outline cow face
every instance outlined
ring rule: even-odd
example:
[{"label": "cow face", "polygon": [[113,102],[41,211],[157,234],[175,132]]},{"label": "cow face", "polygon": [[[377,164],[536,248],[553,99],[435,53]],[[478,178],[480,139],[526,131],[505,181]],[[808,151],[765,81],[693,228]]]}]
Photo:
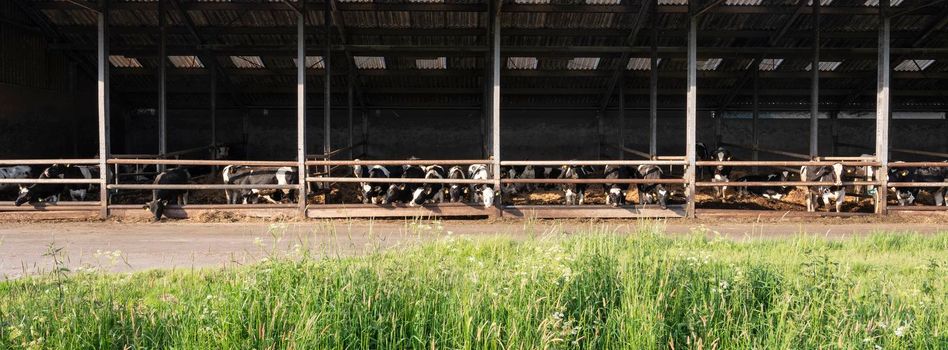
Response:
[{"label": "cow face", "polygon": [[20,186],[19,194],[17,198],[14,203],[17,207],[22,205],[28,202],[32,199],[31,191],[29,190],[34,186],[24,186]]},{"label": "cow face", "polygon": [[492,187],[488,186],[485,185],[482,191],[482,197],[485,208],[488,208],[492,206],[494,202],[495,195],[494,190]]},{"label": "cow face", "polygon": [[168,204],[168,200],[154,200],[147,203],[143,206],[143,209],[151,212],[154,217],[154,221],[159,221],[164,213],[164,211]]},{"label": "cow face", "polygon": [[425,187],[417,187],[412,193],[412,197],[410,205],[415,206],[424,204],[426,200],[427,195],[426,195],[429,190]]},{"label": "cow face", "polygon": [[394,203],[398,198],[402,190],[402,186],[395,184],[390,184],[386,192],[384,197],[382,198],[381,203],[382,204]]},{"label": "cow face", "polygon": [[464,192],[464,188],[458,185],[451,185],[449,189],[449,197],[451,202],[460,202],[462,199]]},{"label": "cow face", "polygon": [[839,163],[835,163],[832,167],[833,171],[834,183],[838,186],[842,185],[843,179],[843,165]]},{"label": "cow face", "polygon": [[[714,153],[714,157],[716,161],[729,161],[733,158],[732,157],[730,153],[727,149],[722,148],[718,148]],[[724,166],[723,165],[719,165],[717,166],[716,167],[716,172],[719,172],[724,170]]]},{"label": "cow face", "polygon": [[625,194],[623,190],[617,187],[613,187],[609,189],[608,198],[609,202],[612,206],[617,207],[625,204]]}]

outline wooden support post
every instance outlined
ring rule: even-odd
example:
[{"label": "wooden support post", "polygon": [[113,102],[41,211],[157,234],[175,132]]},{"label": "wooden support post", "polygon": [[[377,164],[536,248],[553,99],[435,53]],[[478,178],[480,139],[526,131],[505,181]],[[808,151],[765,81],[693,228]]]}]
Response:
[{"label": "wooden support post", "polygon": [[649,102],[649,152],[650,158],[654,159],[657,155],[657,107],[658,103],[657,99],[658,93],[658,55],[657,51],[658,39],[658,23],[654,5],[652,8],[652,24],[651,37],[650,60]]},{"label": "wooden support post", "polygon": [[[492,46],[491,67],[492,67],[491,78],[492,87],[491,94],[491,117],[492,121],[491,125],[492,149],[491,155],[495,193],[497,193],[495,205],[498,209],[502,208],[500,179],[501,175],[501,147],[500,143],[501,139],[500,134],[501,124],[500,105],[501,101],[500,86],[500,36],[501,26],[498,9],[491,10],[492,32]],[[494,6],[501,6],[498,0]]]},{"label": "wooden support post", "polygon": [[[323,142],[323,154],[328,156],[332,152],[331,143],[331,135],[332,131],[331,126],[331,73],[332,33],[331,29],[332,19],[332,5],[333,1],[325,1],[324,16],[325,31],[324,40],[325,43],[323,59],[325,68],[324,71],[325,75],[324,80],[324,101],[323,105],[324,109],[323,124],[324,135]],[[328,177],[330,174],[331,166],[327,165],[324,170]],[[304,62],[301,57],[300,62]]]},{"label": "wooden support post", "polygon": [[697,17],[693,15],[694,1],[691,4],[692,11],[689,15],[689,20],[687,48],[687,87],[686,110],[686,156],[687,165],[684,177],[687,182],[685,193],[687,202],[686,209],[687,218],[695,218],[696,170],[696,140],[697,100],[696,77],[696,53],[697,49],[696,44],[697,39],[696,37]]},{"label": "wooden support post", "polygon": [[[305,20],[303,14],[297,13],[297,128],[297,156],[299,183],[297,198],[298,204],[299,216],[306,217],[307,182],[304,180],[308,177],[308,172],[305,164],[306,158],[306,94],[305,71],[306,67],[305,60]],[[328,79],[328,62],[326,62],[327,72]]]},{"label": "wooden support post", "polygon": [[354,159],[354,132],[353,128],[354,110],[354,80],[354,76],[351,71],[354,67],[350,67],[350,73],[348,77],[347,94],[347,125],[349,153],[348,159]]},{"label": "wooden support post", "polygon": [[712,115],[714,124],[713,128],[714,134],[714,147],[717,148],[722,146],[723,138],[722,140],[723,117],[723,110],[719,110],[711,113]]},{"label": "wooden support post", "polygon": [[110,116],[109,85],[109,44],[108,31],[109,13],[107,0],[100,0],[100,11],[97,15],[97,95],[98,129],[99,186],[100,204],[100,217],[104,219],[109,216],[108,206],[109,200],[107,185],[108,181],[107,160],[110,156],[109,149],[110,130],[109,125]]},{"label": "wooden support post", "polygon": [[619,80],[618,93],[618,109],[619,107],[618,116],[619,121],[618,124],[618,143],[619,147],[618,152],[618,159],[623,160],[625,159],[625,153],[624,148],[626,147],[625,128],[625,121],[626,117],[624,87],[625,82],[624,75],[622,75]]},{"label": "wooden support post", "polygon": [[819,129],[818,125],[819,103],[819,72],[820,50],[820,10],[821,6],[820,1],[812,0],[813,15],[811,16],[813,28],[813,54],[811,66],[811,102],[810,131],[809,154],[812,159],[816,159],[819,155],[818,144],[818,135]]},{"label": "wooden support post", "polygon": [[[159,0],[158,5],[159,39],[159,52],[158,89],[158,106],[157,110],[158,114],[158,156],[163,157],[167,152],[167,104],[166,97],[167,49],[166,10],[165,8],[167,0]],[[165,166],[161,164],[157,169],[164,172]]]},{"label": "wooden support post", "polygon": [[[753,77],[753,87],[752,110],[752,161],[759,161],[759,116],[759,65],[756,67],[752,67],[755,69]],[[755,166],[751,168],[753,173],[759,173],[759,167]]]},{"label": "wooden support post", "polygon": [[877,81],[876,132],[875,148],[876,158],[880,165],[877,175],[881,185],[877,188],[876,213],[882,215],[887,215],[888,177],[889,138],[890,92],[890,19],[886,16],[889,6],[889,0],[881,0],[879,17],[880,23],[879,31]]}]

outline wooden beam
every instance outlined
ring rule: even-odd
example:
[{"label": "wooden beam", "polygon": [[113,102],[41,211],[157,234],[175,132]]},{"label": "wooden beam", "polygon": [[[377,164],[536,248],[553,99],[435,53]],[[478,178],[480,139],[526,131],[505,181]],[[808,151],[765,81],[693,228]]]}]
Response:
[{"label": "wooden beam", "polygon": [[497,195],[495,205],[500,209],[502,201],[500,194],[501,190],[500,178],[501,178],[501,125],[501,91],[500,84],[501,50],[500,42],[501,34],[501,24],[499,10],[502,0],[493,0],[496,7],[496,9],[490,17],[492,18],[492,53],[490,62],[492,67],[491,78],[492,85],[491,94],[491,120],[492,150],[491,154],[492,166],[492,174],[494,181],[494,190]]},{"label": "wooden beam", "polygon": [[100,0],[100,8],[103,10],[96,15],[98,28],[97,43],[97,86],[98,148],[99,184],[100,188],[99,192],[101,205],[99,214],[102,219],[107,218],[109,214],[108,207],[109,199],[107,186],[108,182],[107,160],[109,156],[110,111],[109,98],[110,91],[109,80],[109,40],[108,36],[109,8],[108,0]]},{"label": "wooden beam", "polygon": [[697,17],[693,16],[689,16],[689,32],[687,44],[687,70],[688,74],[687,83],[686,112],[685,134],[686,150],[686,158],[687,164],[684,177],[687,181],[685,191],[685,195],[687,203],[686,208],[686,214],[688,218],[695,218],[696,186],[696,156],[697,87],[696,83],[697,71],[696,67],[697,55]]},{"label": "wooden beam", "polygon": [[819,109],[819,85],[820,71],[819,67],[820,59],[820,12],[821,6],[820,1],[814,0],[812,3],[812,14],[811,18],[812,22],[813,38],[812,48],[813,52],[813,57],[811,61],[811,73],[810,110],[810,127],[809,154],[812,160],[819,156],[819,123],[818,119]]},{"label": "wooden beam", "polygon": [[877,189],[877,197],[875,210],[877,214],[887,215],[888,175],[889,143],[890,95],[890,44],[889,32],[891,19],[885,15],[889,6],[889,0],[880,0],[879,13],[880,24],[879,29],[878,54],[878,70],[876,100],[876,136],[875,145],[876,161],[881,164],[877,175],[882,183]]},{"label": "wooden beam", "polygon": [[[297,154],[296,156],[299,185],[297,192],[298,215],[305,217],[306,213],[307,182],[303,181],[309,175],[305,164],[306,158],[306,103],[305,56],[305,17],[302,13],[296,15],[297,27],[297,84],[296,88],[297,96],[296,116],[297,120]],[[326,64],[327,70],[330,68],[327,60]]]}]

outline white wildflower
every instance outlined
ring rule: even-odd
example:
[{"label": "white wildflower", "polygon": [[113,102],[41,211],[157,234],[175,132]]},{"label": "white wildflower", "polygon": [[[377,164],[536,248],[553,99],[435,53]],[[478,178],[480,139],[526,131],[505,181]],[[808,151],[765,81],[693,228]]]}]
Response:
[{"label": "white wildflower", "polygon": [[905,334],[908,328],[908,326],[907,325],[904,325],[897,327],[894,332],[895,336],[898,337],[903,337]]}]

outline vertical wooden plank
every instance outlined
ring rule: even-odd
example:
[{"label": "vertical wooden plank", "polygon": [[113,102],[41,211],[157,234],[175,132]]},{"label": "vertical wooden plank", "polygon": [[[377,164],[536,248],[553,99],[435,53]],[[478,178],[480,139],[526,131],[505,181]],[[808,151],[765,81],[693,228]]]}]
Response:
[{"label": "vertical wooden plank", "polygon": [[100,0],[100,8],[102,12],[97,14],[97,93],[98,143],[100,199],[100,218],[107,218],[109,214],[108,207],[109,203],[108,188],[108,171],[107,160],[110,156],[109,149],[110,128],[109,123],[110,115],[108,58],[109,52],[108,27],[109,13],[107,0]]},{"label": "vertical wooden plank", "polygon": [[[299,181],[298,194],[298,201],[299,215],[304,218],[306,214],[307,183],[306,179],[308,172],[305,164],[306,158],[306,110],[305,71],[306,67],[305,60],[305,22],[303,14],[297,14],[297,124],[297,156]],[[326,63],[328,80],[328,60]]]},{"label": "vertical wooden plank", "polygon": [[658,83],[658,56],[657,52],[658,38],[658,30],[657,13],[654,5],[652,8],[652,24],[651,37],[650,60],[649,102],[649,153],[652,158],[657,157],[657,103],[658,91],[657,87]]},{"label": "vertical wooden plank", "polygon": [[[167,60],[167,49],[166,10],[165,8],[167,0],[159,0],[158,5],[159,39],[158,96],[158,155],[162,157],[167,153],[167,121],[166,86]],[[159,171],[163,171],[166,165],[158,165]],[[210,61],[205,64],[211,64]]]},{"label": "vertical wooden plank", "polygon": [[890,20],[886,15],[889,5],[889,0],[880,0],[880,21],[878,50],[876,124],[876,140],[875,147],[876,159],[881,164],[877,175],[882,184],[877,189],[876,214],[887,215],[888,177],[889,143],[890,88]]},{"label": "vertical wooden plank", "polygon": [[[501,186],[500,182],[501,172],[500,166],[501,158],[501,139],[500,134],[501,124],[500,105],[501,101],[500,88],[500,33],[501,29],[498,9],[494,9],[491,14],[493,27],[492,40],[492,52],[491,63],[492,69],[491,112],[492,162],[495,193],[497,193],[495,204],[500,209],[501,198],[500,192]],[[494,6],[500,6],[499,2]]]},{"label": "vertical wooden plank", "polygon": [[624,88],[625,82],[624,74],[620,76],[618,84],[618,109],[619,107],[618,116],[619,121],[618,130],[618,142],[619,148],[618,153],[619,157],[616,159],[625,160],[625,153],[624,148],[626,147],[625,126],[626,119],[625,102],[625,92]]},{"label": "vertical wooden plank", "polygon": [[[689,27],[687,47],[687,84],[688,88],[686,102],[686,159],[688,164],[684,175],[687,182],[685,193],[687,202],[686,213],[689,218],[695,218],[696,170],[696,131],[697,109],[696,66],[696,36],[697,18],[691,14],[689,16]],[[692,3],[692,10],[694,6]]]},{"label": "vertical wooden plank", "polygon": [[818,137],[819,127],[818,123],[819,105],[819,71],[820,49],[820,10],[821,6],[820,1],[812,1],[813,16],[811,16],[813,28],[813,55],[811,65],[811,98],[810,105],[811,109],[810,126],[809,154],[811,159],[815,159],[819,156],[818,143]]},{"label": "vertical wooden plank", "polygon": [[[331,144],[331,76],[331,58],[332,32],[331,28],[332,18],[332,1],[324,1],[324,20],[325,28],[324,39],[325,45],[323,58],[325,65],[324,91],[323,118],[323,128],[324,132],[323,145],[323,154],[327,155],[332,151]],[[332,166],[326,165],[324,169],[328,177]],[[324,159],[329,160],[328,156]]]}]

